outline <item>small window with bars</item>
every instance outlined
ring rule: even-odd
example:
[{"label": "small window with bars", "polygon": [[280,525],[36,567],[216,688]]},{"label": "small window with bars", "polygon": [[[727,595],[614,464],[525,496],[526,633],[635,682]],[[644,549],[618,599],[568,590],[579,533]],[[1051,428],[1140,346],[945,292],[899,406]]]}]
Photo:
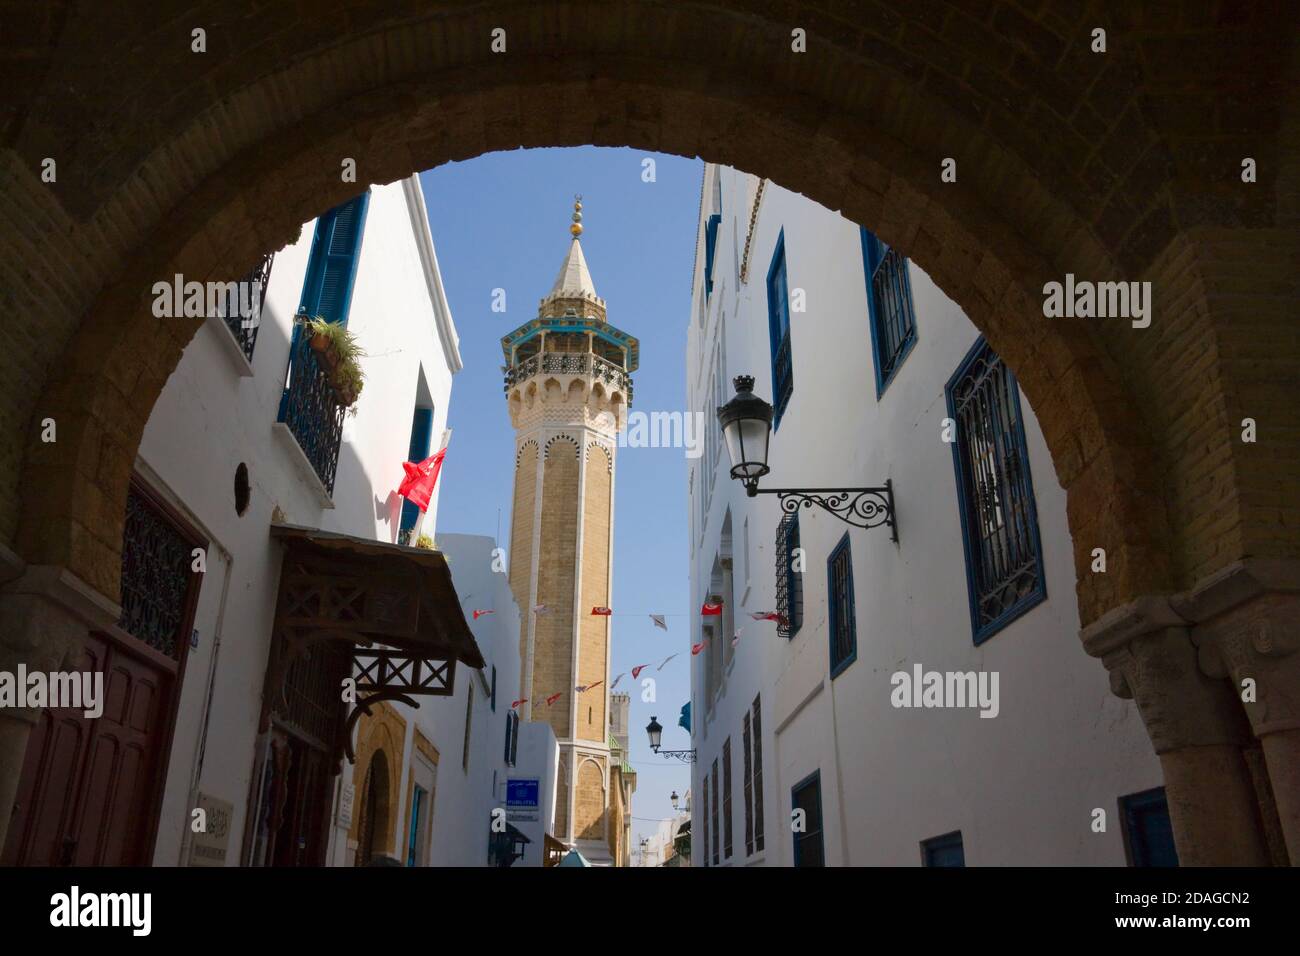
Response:
[{"label": "small window with bars", "polygon": [[764,801],[762,752],[761,695],[755,698],[752,709],[753,759],[754,835],[755,852],[762,852],[764,848]]},{"label": "small window with bars", "polygon": [[720,865],[719,792],[720,788],[719,767],[719,762],[715,759],[712,764],[711,787],[711,801],[710,808],[712,840],[711,852],[713,865]]},{"label": "small window with bars", "polygon": [[863,227],[861,235],[878,399],[909,353],[916,340],[916,325],[908,272],[908,259]]},{"label": "small window with bars", "polygon": [[977,645],[1046,598],[1041,547],[1019,393],[1015,377],[983,339],[979,340],[946,386],[949,415],[957,424],[953,449],[966,561],[973,639]]},{"label": "small window with bars", "polygon": [[792,788],[792,809],[797,816],[791,815],[799,825],[793,829],[794,867],[825,867],[820,781],[819,772],[815,772]]},{"label": "small window with bars", "polygon": [[847,532],[828,559],[828,596],[830,624],[830,665],[832,678],[838,675],[856,659],[856,620],[850,540]]},{"label": "small window with bars", "polygon": [[776,540],[776,599],[779,618],[777,630],[781,638],[791,639],[800,630],[803,610],[802,567],[798,514],[784,515],[778,526]]},{"label": "small window with bars", "polygon": [[732,769],[731,738],[728,737],[723,744],[723,776],[722,785],[723,789],[722,806],[724,841],[723,839],[723,858],[729,859],[733,852],[732,795],[733,790],[732,781]]}]

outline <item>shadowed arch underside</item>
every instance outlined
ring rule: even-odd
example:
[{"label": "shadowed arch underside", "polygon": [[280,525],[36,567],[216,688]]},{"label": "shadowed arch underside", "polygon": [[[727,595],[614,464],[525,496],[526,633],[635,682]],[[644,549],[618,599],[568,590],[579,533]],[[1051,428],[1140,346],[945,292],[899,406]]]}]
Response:
[{"label": "shadowed arch underside", "polygon": [[[343,159],[356,160],[358,182],[389,182],[412,171],[501,149],[593,143],[700,156],[766,176],[862,223],[916,261],[959,304],[1015,371],[1041,422],[1068,500],[1084,622],[1139,594],[1179,588],[1243,556],[1296,557],[1297,479],[1277,470],[1295,451],[1300,419],[1285,390],[1296,363],[1296,200],[1295,31],[1281,0],[1155,11],[1121,1],[1027,12],[1016,2],[830,4],[595,2],[375,3],[362,10],[327,0],[303,8],[229,1],[188,8],[189,16],[123,19],[111,10],[57,4],[7,31],[0,52],[19,69],[0,119],[0,177],[8,201],[0,212],[0,285],[16,347],[0,356],[0,428],[4,429],[0,532],[28,562],[65,565],[109,598],[117,595],[123,503],[136,448],[153,404],[198,323],[152,316],[150,286],[167,277],[229,280],[297,234],[300,223],[359,191],[339,176]],[[1152,327],[1042,317],[1042,284],[1066,275],[1156,283]],[[1276,450],[1270,455],[1236,441],[1237,423],[1252,411]],[[1246,188],[1238,175],[1243,155],[1256,159],[1259,180]],[[1087,573],[1093,547],[1108,550],[1107,575]],[[192,24],[207,29],[207,53],[190,52]],[[1109,30],[1106,54],[1089,49],[1096,24]],[[943,158],[957,159],[957,182],[939,180]],[[58,442],[41,442],[41,421],[58,422]],[[57,181],[40,181],[44,158],[57,158]],[[791,50],[793,29],[807,31],[807,53]],[[491,51],[493,29],[505,29],[506,52]],[[114,36],[114,57],[103,57],[103,37]]]}]

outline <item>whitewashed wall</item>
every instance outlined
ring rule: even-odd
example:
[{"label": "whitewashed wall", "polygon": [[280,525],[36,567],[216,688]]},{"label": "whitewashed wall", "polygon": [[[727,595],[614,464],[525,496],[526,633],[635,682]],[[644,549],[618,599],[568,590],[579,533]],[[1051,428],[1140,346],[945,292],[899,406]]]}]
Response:
[{"label": "whitewashed wall", "polygon": [[[210,321],[188,346],[153,410],[140,446],[140,471],[210,537],[212,545],[195,623],[199,643],[189,656],[166,785],[154,862],[171,865],[180,863],[194,787],[235,805],[227,864],[239,861],[279,571],[279,550],[267,532],[277,507],[286,522],[388,541],[396,540],[401,500],[395,495],[408,449],[412,413],[419,391],[434,404],[434,442],[445,426],[452,376],[460,366],[455,330],[442,291],[417,178],[372,188],[348,322],[368,355],[362,362],[368,378],[354,417],[347,417],[331,509],[303,478],[293,454],[273,429],[284,382],[293,317],[300,297],[316,222],[305,223],[299,241],[276,254],[250,371],[233,353],[226,328]],[[251,505],[241,518],[234,509],[234,473],[241,461],[250,469]],[[200,726],[209,707],[209,730],[201,767],[198,760]],[[211,693],[207,689],[216,653]]]},{"label": "whitewashed wall", "polygon": [[[748,611],[775,609],[774,550],[779,511],[774,498],[746,499],[721,448],[707,515],[700,504],[711,470],[705,458],[696,463],[691,492],[691,569],[694,606],[705,600],[725,514],[730,508],[735,556],[735,618],[745,630],[712,709],[703,699],[702,655],[694,659],[695,794],[728,735],[733,745],[733,856],[726,864],[792,865],[791,786],[820,769],[827,864],[919,865],[921,840],[960,829],[967,865],[1125,864],[1117,797],[1162,784],[1161,772],[1134,705],[1110,694],[1105,669],[1081,649],[1066,501],[1027,396],[1021,395],[1045,567],[1047,600],[975,648],[972,641],[952,447],[941,440],[945,385],[978,336],[972,324],[915,263],[909,266],[918,342],[878,402],[858,226],[769,182],[764,192],[744,285],[738,275],[757,180],[713,165],[706,172],[702,217],[711,213],[712,175],[721,174],[723,206],[712,299],[704,325],[698,322],[703,283],[700,261],[686,357],[689,407],[714,415],[713,357],[720,326],[725,322],[725,401],[735,374],[754,374],[757,394],[772,400],[766,278],[779,234],[784,229],[789,286],[806,290],[807,312],[791,314],[794,393],[772,441],[767,487],[832,487],[894,484],[901,543],[896,546],[885,529],[851,531],[857,618],[857,659],[833,681],[829,678],[826,559],[848,527],[817,509],[800,512],[801,543],[807,555],[802,628],[790,643],[777,636],[775,624],[749,622]],[[897,710],[890,705],[890,676],[919,662],[928,670],[999,671],[1001,715],[981,720],[976,710]],[[744,841],[742,718],[761,692],[767,849],[746,860]],[[703,864],[703,799],[694,810],[694,864]],[[1093,834],[1091,811],[1099,806],[1108,812],[1108,832]]]}]

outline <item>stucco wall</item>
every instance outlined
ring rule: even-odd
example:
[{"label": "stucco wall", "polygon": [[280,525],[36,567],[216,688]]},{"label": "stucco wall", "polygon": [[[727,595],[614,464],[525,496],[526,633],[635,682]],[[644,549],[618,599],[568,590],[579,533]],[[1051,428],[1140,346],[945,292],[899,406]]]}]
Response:
[{"label": "stucco wall", "polygon": [[[972,640],[952,449],[941,437],[945,384],[976,340],[976,329],[914,263],[909,272],[917,327],[917,343],[878,401],[858,226],[786,190],[767,183],[749,247],[748,282],[738,282],[757,181],[724,168],[722,221],[707,323],[698,324],[698,290],[686,357],[690,406],[712,415],[712,359],[718,327],[725,314],[726,396],[735,374],[754,374],[757,394],[772,399],[766,279],[779,234],[784,230],[789,288],[805,290],[806,312],[791,312],[794,395],[772,439],[766,487],[838,487],[894,484],[900,540],[896,547],[886,529],[850,532],[857,618],[857,659],[832,681],[829,676],[826,559],[848,527],[817,509],[800,512],[801,543],[806,555],[802,628],[790,643],[776,636],[776,625],[748,620],[748,612],[775,609],[774,546],[779,510],[774,499],[747,500],[721,452],[706,523],[701,523],[699,497],[712,469],[706,458],[696,463],[692,494],[692,588],[696,606],[705,598],[727,510],[731,511],[737,582],[731,600],[743,635],[712,709],[703,700],[702,654],[694,660],[697,774],[720,756],[724,739],[732,737],[734,854],[729,863],[792,864],[790,787],[820,769],[826,863],[918,865],[919,841],[960,828],[968,865],[1065,863],[1124,865],[1116,797],[1161,784],[1161,772],[1134,705],[1110,694],[1104,669],[1082,651],[1065,498],[1027,398],[1021,397],[1043,554],[1047,600],[976,648]],[[982,720],[976,710],[893,708],[890,676],[919,662],[928,670],[999,672],[1001,714]],[[767,848],[745,861],[742,719],[761,693]],[[1097,806],[1108,811],[1108,832],[1093,834],[1090,813]],[[748,516],[748,554],[741,530]]]}]

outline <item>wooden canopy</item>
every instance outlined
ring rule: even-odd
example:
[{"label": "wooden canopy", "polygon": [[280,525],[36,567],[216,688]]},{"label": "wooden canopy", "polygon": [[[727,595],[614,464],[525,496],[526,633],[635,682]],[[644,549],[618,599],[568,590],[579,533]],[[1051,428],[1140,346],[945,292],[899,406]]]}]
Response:
[{"label": "wooden canopy", "polygon": [[309,528],[279,524],[271,526],[271,534],[287,546],[281,577],[283,603],[277,624],[297,631],[325,632],[360,645],[379,644],[426,656],[458,660],[475,669],[486,664],[465,618],[444,555],[438,551],[395,545]]}]

